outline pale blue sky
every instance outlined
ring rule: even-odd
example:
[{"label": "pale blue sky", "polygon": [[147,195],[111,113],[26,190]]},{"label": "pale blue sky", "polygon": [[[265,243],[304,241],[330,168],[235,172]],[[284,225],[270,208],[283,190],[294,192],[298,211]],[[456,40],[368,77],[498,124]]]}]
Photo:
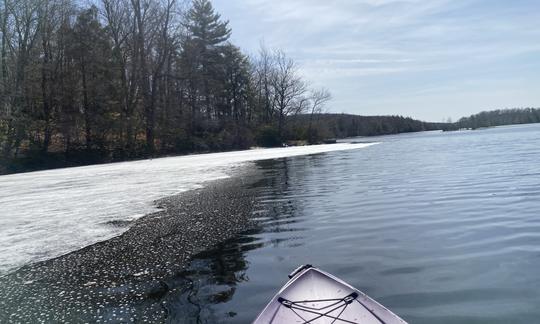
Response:
[{"label": "pale blue sky", "polygon": [[302,72],[314,86],[326,86],[335,97],[329,107],[332,112],[344,112],[366,115],[385,114],[399,114],[436,122],[448,117],[455,119],[484,110],[511,107],[540,107],[540,0],[213,0],[214,5],[225,19],[229,19],[233,32],[232,41],[249,53],[256,53],[261,39],[270,47],[280,47],[300,63]]}]

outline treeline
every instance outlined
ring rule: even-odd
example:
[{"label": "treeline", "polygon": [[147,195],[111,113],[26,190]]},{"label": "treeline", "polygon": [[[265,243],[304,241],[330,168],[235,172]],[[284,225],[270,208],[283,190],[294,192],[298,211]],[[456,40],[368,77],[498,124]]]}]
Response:
[{"label": "treeline", "polygon": [[81,6],[82,2],[74,0],[0,0],[0,154],[4,170],[27,169],[93,163],[188,152],[240,149],[256,145],[278,145],[296,135],[288,131],[287,117],[295,114],[319,112],[330,98],[329,91],[322,89],[311,89],[299,74],[297,64],[281,50],[268,49],[263,46],[256,57],[249,57],[229,41],[231,29],[207,0],[197,0],[187,3],[176,0],[95,0],[92,5]]},{"label": "treeline", "polygon": [[327,138],[340,138],[360,136],[371,136],[437,130],[448,130],[453,128],[453,125],[448,123],[434,123],[424,122],[407,117],[399,116],[362,116],[347,114],[317,114],[313,116],[305,115],[300,115],[292,117],[291,125],[300,125],[295,132],[301,132],[308,128],[310,117],[314,124],[312,137],[319,140]]},{"label": "treeline", "polygon": [[456,128],[467,129],[474,129],[486,127],[519,124],[540,123],[540,109],[534,108],[515,108],[511,109],[507,109],[490,111],[486,111],[460,119],[456,124]]}]

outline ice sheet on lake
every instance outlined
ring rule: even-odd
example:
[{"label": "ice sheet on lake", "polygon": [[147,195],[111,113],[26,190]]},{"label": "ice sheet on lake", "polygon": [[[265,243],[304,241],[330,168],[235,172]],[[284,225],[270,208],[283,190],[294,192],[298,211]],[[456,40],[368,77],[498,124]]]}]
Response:
[{"label": "ice sheet on lake", "polygon": [[251,161],[363,148],[373,144],[341,144],[255,150],[174,157],[149,160],[53,170],[4,176],[0,176],[0,275],[26,264],[52,258],[113,237],[122,233],[127,229],[108,225],[107,222],[132,220],[154,211],[153,200],[202,186],[203,182],[227,177],[232,167]]}]

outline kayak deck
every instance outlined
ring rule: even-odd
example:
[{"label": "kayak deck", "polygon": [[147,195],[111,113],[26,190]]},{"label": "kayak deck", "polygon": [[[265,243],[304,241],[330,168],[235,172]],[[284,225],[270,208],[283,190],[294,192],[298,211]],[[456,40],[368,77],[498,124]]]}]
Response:
[{"label": "kayak deck", "polygon": [[307,323],[322,324],[329,323],[396,324],[407,324],[402,319],[358,290],[339,279],[321,270],[307,266],[300,268],[291,275],[291,279],[277,294],[254,322],[254,324],[271,323]]}]

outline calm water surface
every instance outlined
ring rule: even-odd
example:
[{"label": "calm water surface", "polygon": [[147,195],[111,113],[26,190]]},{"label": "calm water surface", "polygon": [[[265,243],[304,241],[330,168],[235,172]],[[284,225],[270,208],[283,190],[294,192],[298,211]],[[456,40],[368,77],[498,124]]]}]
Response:
[{"label": "calm water surface", "polygon": [[167,296],[164,301],[168,308],[171,322],[194,323],[212,323],[216,322],[247,323],[253,319],[286,280],[289,272],[300,264],[310,263],[335,274],[373,297],[412,323],[538,323],[540,318],[540,125],[530,125],[453,133],[425,133],[374,138],[382,144],[360,150],[278,160],[257,163],[267,177],[260,184],[262,191],[255,216],[261,225],[196,258],[185,275],[192,283],[189,289]]}]

